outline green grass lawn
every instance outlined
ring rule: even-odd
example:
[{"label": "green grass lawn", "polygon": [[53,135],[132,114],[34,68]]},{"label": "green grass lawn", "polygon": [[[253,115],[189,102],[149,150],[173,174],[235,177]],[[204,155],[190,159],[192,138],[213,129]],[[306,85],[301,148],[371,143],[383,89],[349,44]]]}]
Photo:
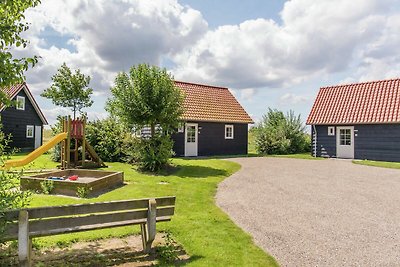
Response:
[{"label": "green grass lawn", "polygon": [[380,161],[362,160],[353,160],[353,163],[356,164],[371,166],[378,167],[389,168],[400,169],[400,162],[388,162]]},{"label": "green grass lawn", "polygon": [[[229,161],[214,159],[199,159],[195,160],[183,159],[173,159],[173,163],[176,167],[176,171],[170,175],[151,175],[140,173],[127,164],[119,163],[107,163],[109,171],[124,171],[126,185],[115,190],[91,199],[79,199],[49,195],[33,195],[31,206],[61,205],[103,201],[131,199],[174,195],[177,197],[176,204],[176,212],[171,222],[157,224],[158,231],[169,230],[177,242],[181,243],[186,251],[191,257],[190,266],[277,266],[276,261],[253,243],[252,238],[233,223],[226,214],[215,205],[215,196],[218,183],[228,176],[240,169],[240,165]],[[45,247],[57,245],[64,245],[81,240],[92,240],[110,237],[119,237],[139,233],[139,227],[130,226],[125,227],[99,230],[46,237],[35,239],[35,245],[39,247]],[[53,168],[56,164],[50,161],[49,155],[42,155],[29,169],[39,166],[45,169]]]}]

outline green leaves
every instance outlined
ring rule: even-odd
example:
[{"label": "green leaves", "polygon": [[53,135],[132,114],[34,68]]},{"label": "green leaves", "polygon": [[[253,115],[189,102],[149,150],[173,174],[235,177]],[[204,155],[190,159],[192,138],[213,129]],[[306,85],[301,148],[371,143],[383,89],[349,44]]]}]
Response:
[{"label": "green leaves", "polygon": [[180,90],[175,87],[172,77],[167,73],[165,69],[161,69],[155,66],[151,66],[142,64],[130,69],[129,74],[124,72],[118,74],[115,80],[115,85],[111,89],[112,96],[107,102],[107,109],[114,115],[118,117],[123,121],[130,126],[140,128],[146,125],[160,125],[164,131],[172,131],[178,126],[180,117],[183,111],[181,106],[182,102],[182,96]]},{"label": "green leaves", "polygon": [[93,102],[91,99],[91,96],[94,90],[88,87],[90,82],[90,76],[86,76],[81,73],[79,69],[72,73],[71,69],[64,63],[59,69],[57,73],[52,77],[53,84],[40,95],[43,97],[48,98],[52,100],[53,104],[64,107],[72,108],[73,113],[76,118],[76,112],[82,113],[83,108],[92,106]]},{"label": "green leaves", "polygon": [[[175,87],[172,76],[163,69],[145,64],[132,67],[128,73],[123,72],[118,74],[115,80],[115,85],[111,89],[112,97],[107,100],[107,110],[131,128],[140,129],[147,125],[151,130],[151,137],[148,139],[138,139],[134,146],[135,152],[133,156],[136,162],[145,170],[156,171],[167,164],[168,160],[172,154],[172,142],[169,135],[178,128],[181,116],[183,112],[182,104],[183,98],[180,89]],[[161,129],[161,131],[155,131],[156,128]]]},{"label": "green leaves", "polygon": [[23,12],[29,8],[37,5],[41,2],[38,0],[2,0],[0,3],[0,75],[0,87],[5,87],[20,83],[25,79],[24,73],[29,67],[33,67],[37,63],[38,59],[36,56],[32,58],[21,58],[17,59],[13,57],[10,51],[11,47],[27,47],[28,41],[22,38],[20,34],[29,28],[28,23],[24,22],[20,22],[25,18]]},{"label": "green leaves", "polygon": [[305,132],[305,128],[301,120],[300,115],[296,116],[293,111],[289,111],[286,117],[283,112],[276,110],[269,109],[267,113],[263,117],[262,121],[257,126],[255,130],[256,140],[256,148],[259,153],[266,154],[290,154],[304,152],[310,148],[310,140],[308,136]]}]

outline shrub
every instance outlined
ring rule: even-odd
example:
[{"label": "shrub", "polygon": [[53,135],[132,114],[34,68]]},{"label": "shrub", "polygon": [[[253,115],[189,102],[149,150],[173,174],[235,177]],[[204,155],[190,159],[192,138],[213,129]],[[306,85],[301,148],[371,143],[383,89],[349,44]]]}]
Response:
[{"label": "shrub", "polygon": [[86,137],[88,141],[95,150],[96,152],[103,161],[114,162],[124,161],[127,155],[126,150],[131,144],[131,135],[127,129],[123,125],[119,123],[113,118],[108,118],[103,120],[98,120],[88,123],[86,129]]},{"label": "shrub", "polygon": [[130,150],[132,158],[131,158],[133,162],[137,163],[140,169],[149,171],[154,172],[158,171],[167,165],[169,161],[173,154],[172,148],[174,143],[168,135],[157,135],[151,138],[134,138],[134,144],[133,147],[135,148]]},{"label": "shrub", "polygon": [[[21,191],[19,188],[19,182],[22,175],[22,171],[17,173],[9,173],[3,170],[0,170],[0,236],[4,232],[7,221],[5,220],[3,212],[7,210],[20,208],[26,206],[29,202],[30,198],[30,192],[26,191]],[[1,123],[0,125],[0,166],[4,164],[4,161],[8,158],[9,154],[6,152],[10,138],[4,135],[4,134],[1,130]]]},{"label": "shrub", "polygon": [[50,194],[54,188],[54,182],[51,180],[45,180],[41,182],[40,181],[40,185],[43,193],[46,194]]},{"label": "shrub", "polygon": [[293,111],[289,111],[286,117],[283,112],[276,110],[269,109],[269,111],[263,117],[262,121],[256,127],[255,132],[255,136],[256,149],[258,153],[267,154],[288,154],[299,153],[309,151],[310,147],[310,138],[305,131],[305,127],[302,123],[300,115],[296,116]]}]

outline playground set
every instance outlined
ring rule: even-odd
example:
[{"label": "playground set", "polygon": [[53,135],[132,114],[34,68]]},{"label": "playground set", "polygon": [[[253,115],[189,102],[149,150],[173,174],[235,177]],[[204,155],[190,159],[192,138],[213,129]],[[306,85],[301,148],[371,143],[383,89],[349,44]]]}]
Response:
[{"label": "playground set", "polygon": [[97,195],[110,189],[122,185],[124,181],[124,176],[122,172],[114,172],[95,170],[88,170],[87,168],[107,167],[86,139],[85,134],[86,118],[71,120],[70,116],[62,119],[62,132],[56,135],[47,142],[32,152],[22,159],[5,161],[4,169],[8,170],[13,167],[20,167],[28,164],[58,144],[61,144],[61,162],[60,166],[61,170],[39,174],[32,176],[25,176],[21,177],[21,190],[41,190],[43,181],[51,181],[53,186],[52,193],[72,196],[76,196],[79,190],[84,190],[86,196]]},{"label": "playground set", "polygon": [[[62,119],[62,132],[56,135],[47,142],[32,152],[22,159],[6,161],[4,168],[7,170],[13,167],[20,167],[28,164],[60,143],[61,143],[61,162],[60,169],[81,168],[89,168],[106,167],[104,163],[97,154],[91,145],[86,141],[85,134],[86,119],[84,116],[82,119],[78,118],[73,120],[69,116]],[[90,160],[88,160],[87,155],[89,156]],[[73,147],[71,150],[71,143]]]}]

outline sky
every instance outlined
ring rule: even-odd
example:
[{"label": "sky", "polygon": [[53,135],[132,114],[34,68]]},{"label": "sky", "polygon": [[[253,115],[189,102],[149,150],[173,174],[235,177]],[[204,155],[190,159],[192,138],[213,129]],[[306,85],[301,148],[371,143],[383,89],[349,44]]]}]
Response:
[{"label": "sky", "polygon": [[66,115],[70,110],[54,106],[50,100],[40,97],[40,93],[51,85],[51,77],[64,62],[73,69],[80,69],[84,74],[92,76],[90,85],[94,91],[92,107],[85,109],[90,119],[101,119],[107,116],[104,106],[117,73],[128,70],[131,66],[144,63],[165,67],[177,80],[228,87],[256,123],[270,107],[285,111],[292,110],[305,121],[320,87],[340,84],[400,77],[400,0],[293,0],[289,1],[277,0],[232,0],[228,1],[202,0],[122,0],[118,1],[102,0],[43,0],[40,5],[26,11],[26,19],[30,24],[30,29],[23,35],[31,42],[26,49],[17,49],[13,52],[17,57],[37,55],[41,57],[38,64],[26,73],[27,83],[49,122],[53,124],[57,115]]}]

